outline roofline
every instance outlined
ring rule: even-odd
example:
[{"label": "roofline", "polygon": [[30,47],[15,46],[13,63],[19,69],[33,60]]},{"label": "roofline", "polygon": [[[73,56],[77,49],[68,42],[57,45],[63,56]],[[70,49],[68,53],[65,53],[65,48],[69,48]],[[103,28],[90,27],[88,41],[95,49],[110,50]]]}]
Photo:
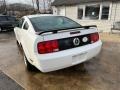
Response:
[{"label": "roofline", "polygon": [[23,17],[32,18],[38,17],[51,16],[59,16],[59,15],[47,14],[35,14],[31,15],[27,15]]},{"label": "roofline", "polygon": [[55,6],[57,7],[58,6],[71,6],[83,4],[88,3],[101,2],[116,2],[120,0],[105,0],[107,1],[102,0],[100,1],[84,1],[72,3],[63,3],[65,4],[58,3],[60,4],[57,3],[56,5],[55,1],[50,5]]}]

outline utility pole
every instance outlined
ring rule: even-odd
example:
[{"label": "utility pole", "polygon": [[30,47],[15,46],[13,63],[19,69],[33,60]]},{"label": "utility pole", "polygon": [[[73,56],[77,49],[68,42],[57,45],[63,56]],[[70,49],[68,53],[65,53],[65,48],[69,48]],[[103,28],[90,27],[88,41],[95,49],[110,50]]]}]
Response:
[{"label": "utility pole", "polygon": [[33,8],[35,12],[34,1],[32,0],[32,1],[33,7]]},{"label": "utility pole", "polygon": [[4,0],[4,9],[5,15],[7,12],[6,0]]},{"label": "utility pole", "polygon": [[43,1],[44,13],[46,12],[45,4],[45,0],[43,0]]},{"label": "utility pole", "polygon": [[39,0],[36,0],[36,5],[39,12],[40,7],[39,6]]}]

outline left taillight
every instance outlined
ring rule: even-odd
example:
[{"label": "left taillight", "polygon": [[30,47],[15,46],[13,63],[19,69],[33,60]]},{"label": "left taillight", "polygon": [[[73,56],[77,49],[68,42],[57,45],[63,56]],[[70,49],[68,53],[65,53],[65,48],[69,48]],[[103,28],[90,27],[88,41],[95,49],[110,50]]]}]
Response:
[{"label": "left taillight", "polygon": [[58,40],[53,40],[49,41],[39,42],[37,45],[38,53],[41,54],[45,54],[59,51],[59,49]]},{"label": "left taillight", "polygon": [[97,33],[93,33],[90,35],[91,43],[94,43],[98,41],[99,39],[99,34]]}]

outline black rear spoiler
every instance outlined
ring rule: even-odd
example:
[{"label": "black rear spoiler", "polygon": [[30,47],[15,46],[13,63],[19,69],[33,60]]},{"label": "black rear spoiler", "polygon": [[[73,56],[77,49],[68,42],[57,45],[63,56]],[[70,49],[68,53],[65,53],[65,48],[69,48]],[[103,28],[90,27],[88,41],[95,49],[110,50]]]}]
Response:
[{"label": "black rear spoiler", "polygon": [[93,28],[91,27],[96,27],[97,29],[97,26],[95,25],[91,25],[87,26],[83,26],[83,28],[88,29]]},{"label": "black rear spoiler", "polygon": [[[40,35],[46,33],[52,32],[53,33],[57,33],[59,31],[63,31],[69,29],[76,29],[74,28],[69,28],[65,29],[61,29],[55,30],[46,31],[36,32],[36,34]],[[88,25],[90,26],[85,26],[77,27],[75,28],[80,28],[89,29],[93,27],[97,28],[97,26],[95,25]]]}]

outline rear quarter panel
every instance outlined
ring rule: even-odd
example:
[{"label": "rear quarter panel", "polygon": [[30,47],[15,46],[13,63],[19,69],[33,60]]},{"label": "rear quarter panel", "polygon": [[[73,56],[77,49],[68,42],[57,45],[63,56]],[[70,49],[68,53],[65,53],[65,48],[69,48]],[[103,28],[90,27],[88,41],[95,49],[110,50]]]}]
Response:
[{"label": "rear quarter panel", "polygon": [[17,41],[20,42],[20,31],[19,33],[20,28],[16,27],[14,29],[15,36]]},{"label": "rear quarter panel", "polygon": [[41,42],[42,40],[43,42],[43,37],[39,35],[37,35],[34,33],[30,32],[30,30],[28,31],[23,32],[21,41],[23,49],[24,49],[25,55],[26,55],[28,60],[30,60],[28,61],[32,63],[31,64],[35,65],[36,61],[35,62],[36,58],[37,53],[38,55],[37,48],[37,43]]}]

